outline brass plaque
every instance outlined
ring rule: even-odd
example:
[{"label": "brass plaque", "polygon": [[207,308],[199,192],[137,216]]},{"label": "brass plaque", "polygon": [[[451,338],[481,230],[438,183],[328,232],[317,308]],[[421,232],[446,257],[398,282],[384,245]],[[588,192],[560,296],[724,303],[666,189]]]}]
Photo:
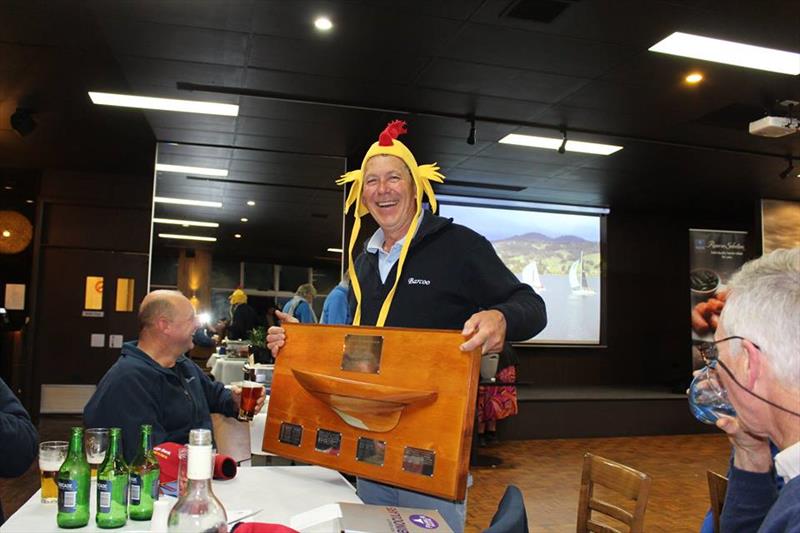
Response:
[{"label": "brass plaque", "polygon": [[341,433],[327,430],[325,429],[318,429],[317,431],[315,447],[315,451],[332,455],[338,456],[341,448]]},{"label": "brass plaque", "polygon": [[346,334],[344,340],[344,345],[341,369],[346,371],[359,372],[374,374],[380,374],[381,355],[383,342],[383,337],[376,335],[364,335]]},{"label": "brass plaque", "polygon": [[356,460],[367,463],[379,466],[383,466],[385,458],[385,453],[386,443],[383,441],[379,441],[364,437],[360,437],[358,440],[358,444],[356,454]]},{"label": "brass plaque", "polygon": [[433,476],[435,463],[435,452],[431,450],[427,450],[410,447],[406,447],[404,450],[402,467],[405,471],[428,476]]},{"label": "brass plaque", "polygon": [[295,446],[300,446],[302,439],[303,427],[298,425],[284,422],[280,425],[279,441],[288,444]]}]

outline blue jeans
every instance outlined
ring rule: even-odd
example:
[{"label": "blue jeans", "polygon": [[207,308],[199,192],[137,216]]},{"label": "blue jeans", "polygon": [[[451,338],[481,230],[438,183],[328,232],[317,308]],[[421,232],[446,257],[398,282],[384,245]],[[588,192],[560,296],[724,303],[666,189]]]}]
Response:
[{"label": "blue jeans", "polygon": [[435,509],[440,513],[454,533],[463,533],[466,516],[466,499],[462,502],[455,502],[375,482],[359,477],[357,481],[357,494],[365,504],[374,505],[417,508],[426,509]]}]

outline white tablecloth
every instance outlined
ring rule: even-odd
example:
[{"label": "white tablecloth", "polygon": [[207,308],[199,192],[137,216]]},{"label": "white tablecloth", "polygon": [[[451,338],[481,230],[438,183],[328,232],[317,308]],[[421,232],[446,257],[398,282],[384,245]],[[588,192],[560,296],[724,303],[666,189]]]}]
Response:
[{"label": "white tablecloth", "polygon": [[243,367],[247,359],[233,359],[221,358],[216,360],[212,368],[211,373],[218,382],[228,385],[234,382],[241,381],[243,380]]},{"label": "white tablecloth", "polygon": [[[289,467],[241,467],[234,479],[227,481],[214,481],[212,485],[214,492],[225,508],[230,518],[238,511],[263,509],[257,514],[244,520],[249,521],[288,524],[292,516],[326,504],[341,502],[361,503],[352,486],[336,471],[316,466],[293,466]],[[0,532],[6,533],[17,532],[21,533],[62,532],[56,525],[57,504],[41,504],[39,490],[29,500],[0,527]],[[90,520],[86,527],[78,529],[81,533],[107,531],[97,528],[95,521],[96,495],[94,484],[91,491]],[[129,520],[125,526],[114,531],[139,532],[150,532],[150,522]]]}]

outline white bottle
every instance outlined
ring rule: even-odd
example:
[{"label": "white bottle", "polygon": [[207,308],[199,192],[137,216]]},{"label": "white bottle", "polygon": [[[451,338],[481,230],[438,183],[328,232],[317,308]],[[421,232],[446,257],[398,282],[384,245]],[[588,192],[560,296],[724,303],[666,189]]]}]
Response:
[{"label": "white bottle", "polygon": [[203,533],[228,533],[227,517],[223,507],[212,491],[211,485],[212,473],[212,442],[211,431],[207,429],[192,429],[189,438],[187,465],[187,485],[183,494],[179,498],[169,515],[167,532]]}]

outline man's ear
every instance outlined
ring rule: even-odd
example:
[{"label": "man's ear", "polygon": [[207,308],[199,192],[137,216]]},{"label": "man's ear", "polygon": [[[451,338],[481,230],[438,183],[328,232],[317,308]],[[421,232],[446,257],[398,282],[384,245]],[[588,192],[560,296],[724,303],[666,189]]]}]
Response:
[{"label": "man's ear", "polygon": [[743,354],[746,358],[747,386],[748,390],[754,390],[756,382],[760,379],[763,379],[765,370],[764,363],[764,354],[749,340],[743,339],[740,344],[745,353]]}]

